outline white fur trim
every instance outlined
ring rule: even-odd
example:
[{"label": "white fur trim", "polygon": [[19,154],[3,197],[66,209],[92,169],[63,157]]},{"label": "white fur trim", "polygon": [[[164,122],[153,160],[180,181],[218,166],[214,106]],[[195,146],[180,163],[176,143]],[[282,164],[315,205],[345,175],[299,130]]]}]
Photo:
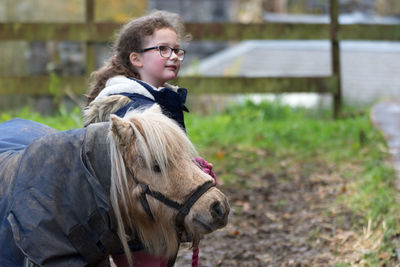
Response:
[{"label": "white fur trim", "polygon": [[[173,85],[166,83],[165,82],[164,87],[165,87],[172,89],[173,91],[178,92],[176,91],[180,88],[177,86]],[[163,87],[160,87],[158,88],[159,90],[163,88]]]},{"label": "white fur trim", "polygon": [[94,101],[96,101],[104,97],[115,94],[122,93],[136,93],[147,97],[153,100],[154,100],[154,98],[147,89],[137,82],[126,77],[119,75],[121,76],[116,76],[110,79],[106,82],[106,86],[99,94],[95,99]]}]

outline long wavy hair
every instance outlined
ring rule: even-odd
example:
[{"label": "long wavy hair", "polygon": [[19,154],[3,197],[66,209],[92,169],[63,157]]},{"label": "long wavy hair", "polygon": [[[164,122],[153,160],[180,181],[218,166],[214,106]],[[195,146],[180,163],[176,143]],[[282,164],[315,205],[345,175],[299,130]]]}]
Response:
[{"label": "long wavy hair", "polygon": [[184,36],[184,25],[182,19],[178,14],[165,11],[153,11],[147,15],[131,20],[121,27],[120,31],[117,34],[116,39],[112,46],[113,56],[110,57],[100,69],[91,73],[89,80],[89,89],[86,95],[87,101],[87,105],[92,102],[105,86],[107,80],[118,75],[140,79],[141,78],[137,70],[130,62],[129,55],[133,52],[137,52],[143,48],[144,39],[148,36],[153,35],[156,30],[161,29],[168,28],[173,30],[177,33],[179,40],[186,38],[186,40],[190,40],[190,35]]}]

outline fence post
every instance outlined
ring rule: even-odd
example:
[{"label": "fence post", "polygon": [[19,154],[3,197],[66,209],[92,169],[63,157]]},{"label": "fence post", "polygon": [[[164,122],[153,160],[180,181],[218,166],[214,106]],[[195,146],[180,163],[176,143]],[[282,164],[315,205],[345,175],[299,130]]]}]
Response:
[{"label": "fence post", "polygon": [[336,79],[336,84],[334,89],[333,98],[333,115],[336,120],[340,116],[342,103],[341,71],[340,64],[340,46],[337,34],[340,26],[338,21],[339,13],[339,5],[338,0],[330,0],[330,34],[331,50],[332,74]]},{"label": "fence post", "polygon": [[[92,41],[87,41],[86,44],[86,61],[85,65],[86,69],[86,74],[88,75],[93,71],[94,71],[96,67],[95,60],[95,49],[94,42]],[[86,7],[85,16],[85,20],[86,24],[88,27],[88,29],[92,29],[92,27],[94,24],[94,13],[95,5],[94,0],[86,0],[85,3],[85,9]]]}]

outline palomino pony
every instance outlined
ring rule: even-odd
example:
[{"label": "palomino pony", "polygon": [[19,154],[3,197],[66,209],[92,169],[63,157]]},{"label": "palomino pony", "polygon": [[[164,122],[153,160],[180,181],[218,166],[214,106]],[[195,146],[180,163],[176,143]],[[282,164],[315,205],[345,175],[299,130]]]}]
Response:
[{"label": "palomino pony", "polygon": [[138,240],[150,254],[173,259],[177,254],[182,233],[187,233],[194,244],[198,243],[202,236],[226,225],[229,212],[229,204],[223,193],[213,186],[213,179],[202,171],[192,160],[197,152],[181,128],[170,119],[152,108],[144,111],[131,111],[123,118],[111,115],[110,122],[90,124],[87,128],[59,132],[44,125],[29,121],[16,119],[0,124],[0,216],[0,266],[22,266],[24,262],[32,265],[49,266],[109,266],[108,255],[123,252],[130,256],[131,243]]}]

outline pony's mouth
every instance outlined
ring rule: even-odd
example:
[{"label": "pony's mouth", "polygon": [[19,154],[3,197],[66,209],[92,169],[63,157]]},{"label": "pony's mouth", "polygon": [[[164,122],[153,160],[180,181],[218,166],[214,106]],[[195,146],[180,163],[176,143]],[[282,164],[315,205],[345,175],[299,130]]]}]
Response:
[{"label": "pony's mouth", "polygon": [[210,224],[210,223],[203,220],[201,219],[203,218],[194,218],[193,221],[194,223],[204,229],[206,233],[207,232],[209,233],[214,231],[219,227],[217,227],[214,225]]}]

